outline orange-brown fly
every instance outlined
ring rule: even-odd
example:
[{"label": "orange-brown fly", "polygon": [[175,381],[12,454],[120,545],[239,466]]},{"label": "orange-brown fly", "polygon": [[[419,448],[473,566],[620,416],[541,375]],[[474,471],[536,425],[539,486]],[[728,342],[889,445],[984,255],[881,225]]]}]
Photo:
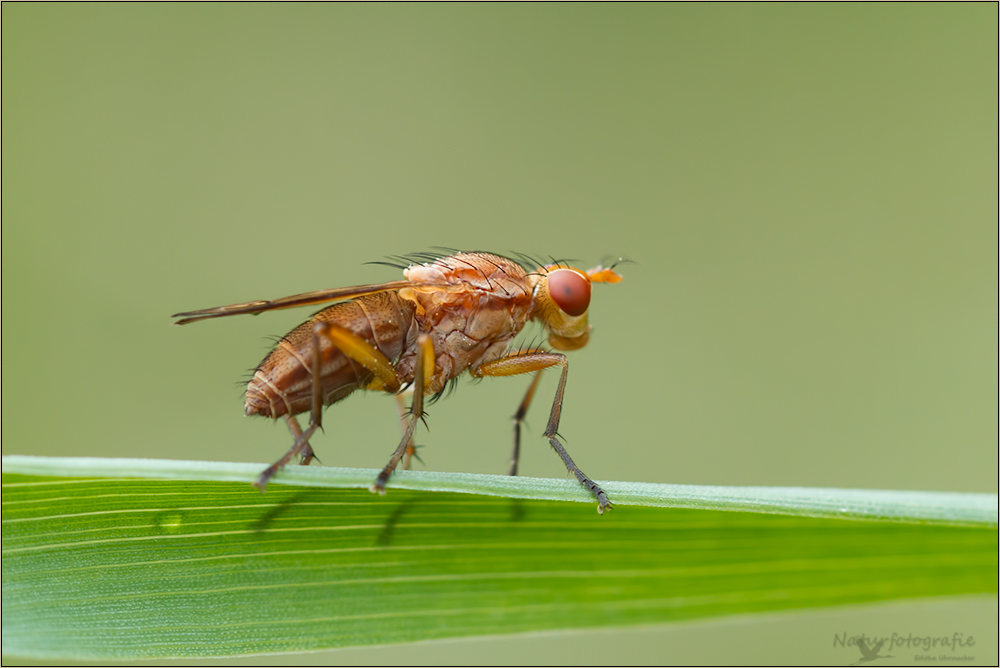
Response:
[{"label": "orange-brown fly", "polygon": [[[544,434],[571,473],[596,497],[600,514],[611,505],[604,491],[577,467],[557,438],[568,368],[566,355],[535,348],[512,351],[511,342],[530,320],[540,321],[548,332],[548,343],[558,351],[578,350],[587,344],[591,327],[587,317],[592,283],[618,283],[622,277],[611,268],[598,267],[584,271],[555,262],[530,271],[510,258],[482,252],[461,252],[441,257],[419,255],[405,258],[404,280],[300,294],[271,301],[256,301],[176,314],[180,325],[207,319],[330,302],[338,302],[320,311],[281,339],[256,370],[246,389],[246,414],[286,419],[295,443],[284,456],[262,472],[255,485],[264,491],[270,478],[297,455],[305,465],[314,457],[309,440],[321,425],[323,406],[338,402],[358,389],[382,391],[398,395],[410,387],[413,397],[402,440],[370,489],[380,494],[402,458],[413,456],[413,435],[417,420],[423,418],[424,397],[441,392],[449,381],[467,371],[476,378],[536,373],[514,417],[514,446],[510,474],[517,475],[521,426],[543,369],[560,365],[561,375]],[[302,430],[295,415],[310,412],[309,428]]]}]

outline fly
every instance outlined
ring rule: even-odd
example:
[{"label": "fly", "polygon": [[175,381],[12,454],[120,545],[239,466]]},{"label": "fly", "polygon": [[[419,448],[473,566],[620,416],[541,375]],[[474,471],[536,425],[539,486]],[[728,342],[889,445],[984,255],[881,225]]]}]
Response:
[{"label": "fly", "polygon": [[[530,320],[540,321],[548,332],[548,343],[557,351],[572,351],[587,345],[590,329],[587,316],[593,283],[618,283],[622,277],[610,266],[583,271],[557,262],[529,270],[534,263],[525,257],[522,262],[483,252],[463,252],[441,257],[422,254],[405,258],[404,279],[385,283],[316,291],[269,301],[255,301],[175,314],[178,325],[221,317],[332,302],[281,339],[256,370],[246,388],[245,414],[286,420],[295,441],[286,454],[262,472],[254,484],[263,492],[274,474],[297,456],[303,465],[315,458],[309,440],[322,425],[322,407],[336,403],[359,389],[383,391],[397,396],[405,424],[402,440],[370,490],[384,495],[386,483],[403,458],[406,468],[414,452],[413,435],[418,420],[424,419],[425,397],[441,392],[449,382],[467,371],[475,378],[535,374],[514,418],[514,447],[509,474],[517,475],[521,427],[543,370],[560,366],[561,374],[544,434],[569,471],[597,499],[599,514],[611,506],[606,493],[577,467],[557,437],[568,371],[567,357],[563,353],[534,348],[513,351],[511,342]],[[403,412],[400,394],[411,389],[414,397],[409,412]],[[303,431],[295,415],[309,412],[309,426]]]}]

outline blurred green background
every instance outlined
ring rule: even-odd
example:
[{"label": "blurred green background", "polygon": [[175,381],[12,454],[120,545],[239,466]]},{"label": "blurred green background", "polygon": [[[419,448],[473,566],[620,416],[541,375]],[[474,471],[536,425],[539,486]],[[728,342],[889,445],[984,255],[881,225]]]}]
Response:
[{"label": "blurred green background", "polygon": [[[726,485],[789,485],[996,492],[998,423],[998,9],[982,5],[542,5],[2,5],[2,245],[3,453],[273,461],[291,443],[284,425],[243,418],[240,379],[309,308],[172,328],[168,315],[178,311],[400,277],[396,270],[362,263],[439,246],[577,258],[586,268],[611,255],[631,258],[621,285],[595,287],[590,346],[573,354],[561,432],[571,455],[595,479]],[[829,616],[756,620],[751,640],[726,642],[745,626],[708,626],[714,655],[689,627],[608,633],[620,662],[770,662],[778,637],[807,634],[792,662],[841,661],[828,647],[834,632],[860,633],[851,620],[893,619],[889,616],[858,610],[832,625]],[[427,469],[502,473],[510,455],[510,420],[528,379],[499,379],[468,386],[430,409],[430,432],[417,431]],[[393,402],[386,396],[358,395],[328,411],[317,454],[329,465],[381,467],[399,438]],[[312,655],[317,662],[377,662],[482,659],[482,642],[427,645]],[[980,603],[922,605],[926,630],[975,632],[996,652],[996,600]],[[521,468],[524,475],[562,477],[565,469],[540,436],[556,379],[551,373],[534,405]],[[567,661],[565,636],[487,640],[490,660]]]}]

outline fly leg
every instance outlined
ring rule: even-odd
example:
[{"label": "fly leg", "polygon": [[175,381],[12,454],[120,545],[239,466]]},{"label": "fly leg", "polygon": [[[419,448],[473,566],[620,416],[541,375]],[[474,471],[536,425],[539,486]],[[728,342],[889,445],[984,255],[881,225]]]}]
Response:
[{"label": "fly leg", "polygon": [[[292,434],[293,439],[297,440],[302,434],[302,430],[295,415],[285,414],[286,422]],[[300,465],[309,465],[316,456],[307,440],[302,450],[300,460]]]},{"label": "fly leg", "polygon": [[509,473],[510,476],[516,476],[518,471],[519,454],[520,450],[521,425],[525,417],[542,374],[541,369],[535,373],[533,380],[526,393],[513,418],[514,426],[514,445]]},{"label": "fly leg", "polygon": [[429,384],[435,370],[435,359],[433,343],[427,334],[421,333],[418,337],[417,342],[419,349],[414,373],[413,400],[409,413],[408,421],[400,443],[387,464],[380,473],[370,489],[373,493],[385,495],[385,485],[409,447],[412,443],[412,437],[418,420],[422,420],[424,416],[423,410],[425,387]]},{"label": "fly leg", "polygon": [[[598,502],[598,512],[603,514],[606,509],[612,507],[603,489],[582,472],[575,464],[557,437],[568,371],[568,363],[565,355],[537,350],[530,350],[497,359],[481,365],[471,371],[475,377],[496,376],[509,376],[538,371],[557,365],[563,368],[546,429],[544,434],[567,468],[587,490],[591,492]],[[527,410],[526,405],[534,391],[534,383],[522,405]]]},{"label": "fly leg", "polygon": [[253,484],[264,493],[268,482],[279,470],[295,457],[301,453],[303,463],[307,463],[313,456],[309,440],[317,429],[321,429],[323,401],[322,386],[322,361],[320,337],[324,337],[349,358],[373,372],[382,382],[384,386],[392,391],[398,390],[400,383],[395,369],[385,355],[366,341],[349,330],[336,324],[319,322],[314,326],[312,334],[312,355],[310,372],[312,377],[312,401],[309,427],[303,432],[293,417],[288,426],[295,437],[294,444],[280,459],[263,471]]},{"label": "fly leg", "polygon": [[[402,394],[396,394],[395,398],[400,418],[402,433],[406,434],[408,414]],[[410,470],[411,462],[415,455],[417,447],[411,435],[411,437],[405,452],[403,462],[403,470]],[[418,461],[421,461],[418,455],[417,457]]]}]

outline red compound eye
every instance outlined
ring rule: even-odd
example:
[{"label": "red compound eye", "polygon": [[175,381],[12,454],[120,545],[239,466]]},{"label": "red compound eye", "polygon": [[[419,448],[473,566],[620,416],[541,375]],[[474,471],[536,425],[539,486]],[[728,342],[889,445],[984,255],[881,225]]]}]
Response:
[{"label": "red compound eye", "polygon": [[548,273],[548,289],[552,298],[563,312],[571,316],[579,316],[585,313],[588,309],[591,296],[591,285],[589,279],[574,270],[568,269],[558,269]]}]

